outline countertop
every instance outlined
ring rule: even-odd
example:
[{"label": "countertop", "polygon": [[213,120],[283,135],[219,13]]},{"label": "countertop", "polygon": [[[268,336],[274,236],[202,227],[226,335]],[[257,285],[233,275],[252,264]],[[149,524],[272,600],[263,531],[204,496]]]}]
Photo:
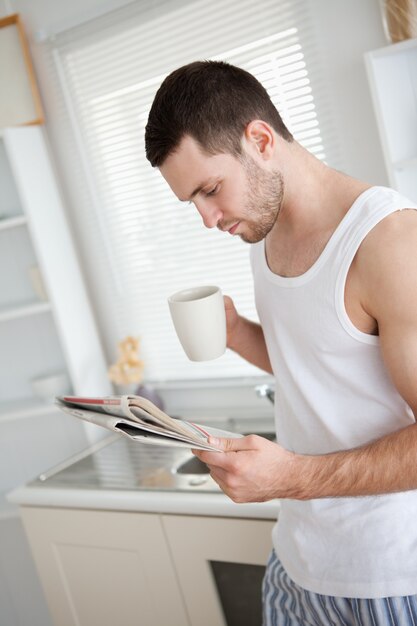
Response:
[{"label": "countertop", "polygon": [[[192,474],[179,476],[168,469],[179,465],[191,456],[190,451],[178,448],[167,449],[156,446],[135,444],[122,436],[112,435],[25,485],[17,488],[7,495],[9,502],[22,506],[33,506],[145,512],[266,519],[277,519],[279,504],[278,500],[262,503],[237,504],[230,500],[211,479]],[[172,477],[178,481],[179,489],[172,486]]]}]

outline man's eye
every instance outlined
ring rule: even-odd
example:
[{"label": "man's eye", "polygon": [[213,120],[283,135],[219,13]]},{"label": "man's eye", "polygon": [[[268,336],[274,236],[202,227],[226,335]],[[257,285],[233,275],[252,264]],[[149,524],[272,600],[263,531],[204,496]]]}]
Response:
[{"label": "man's eye", "polygon": [[216,192],[218,191],[219,185],[216,185],[215,187],[210,190],[211,191],[206,192],[206,196],[210,196],[215,195]]}]

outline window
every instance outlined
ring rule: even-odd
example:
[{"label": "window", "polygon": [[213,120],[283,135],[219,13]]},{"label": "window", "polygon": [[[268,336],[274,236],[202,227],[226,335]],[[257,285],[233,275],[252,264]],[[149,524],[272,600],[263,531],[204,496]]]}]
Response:
[{"label": "window", "polygon": [[[296,139],[320,158],[335,165],[336,154],[324,89],[321,84],[307,2],[302,0],[214,0],[209,3],[200,0],[193,2],[165,2],[156,7],[138,2],[58,36],[48,44],[53,56],[60,89],[65,103],[60,131],[68,187],[71,193],[83,253],[108,353],[113,353],[117,342],[129,333],[141,337],[141,356],[145,362],[147,380],[223,379],[261,375],[260,371],[230,353],[211,363],[190,363],[183,353],[172,326],[166,300],[176,290],[200,284],[217,284],[235,299],[239,312],[256,320],[249,260],[249,245],[218,231],[205,229],[194,207],[185,207],[177,201],[157,170],[152,169],[144,155],[144,130],[153,96],[164,77],[176,67],[197,59],[223,59],[252,72],[264,85]],[[76,152],[70,147],[75,138]]]}]

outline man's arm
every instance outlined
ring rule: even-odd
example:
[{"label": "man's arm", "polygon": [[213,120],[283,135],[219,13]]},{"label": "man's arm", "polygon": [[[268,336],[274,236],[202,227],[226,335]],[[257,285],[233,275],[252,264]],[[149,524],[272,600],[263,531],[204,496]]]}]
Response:
[{"label": "man's arm", "polygon": [[288,451],[276,444],[256,435],[252,435],[239,439],[209,439],[210,443],[218,445],[223,452],[193,451],[197,456],[210,467],[212,477],[229,497],[236,502],[259,502],[279,498],[287,498],[303,500],[331,497],[365,496],[417,489],[417,425],[412,425],[360,448],[323,455],[299,455]]},{"label": "man's arm", "polygon": [[272,374],[272,369],[265,342],[263,331],[260,325],[243,317],[238,314],[231,298],[227,296],[224,297],[226,315],[227,331],[227,346],[238,354],[247,361],[265,371]]},{"label": "man's arm", "polygon": [[[417,424],[412,425],[355,449],[317,456],[294,454],[275,444],[255,436],[232,440],[224,439],[219,441],[224,453],[201,452],[197,455],[213,469],[212,474],[226,493],[236,502],[259,501],[286,497],[300,499],[370,495],[417,489]],[[396,388],[415,414],[417,410],[417,211],[404,211],[390,216],[373,229],[363,243],[355,260],[355,271],[359,272],[363,307],[378,323],[382,355],[388,372]]]}]

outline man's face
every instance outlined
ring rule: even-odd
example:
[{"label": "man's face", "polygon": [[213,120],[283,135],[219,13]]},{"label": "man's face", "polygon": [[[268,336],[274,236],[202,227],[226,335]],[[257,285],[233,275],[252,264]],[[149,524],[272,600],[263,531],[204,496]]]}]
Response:
[{"label": "man's face", "polygon": [[161,173],[177,197],[182,201],[193,202],[201,216],[206,227],[211,228],[216,226],[223,231],[227,231],[232,235],[238,235],[247,243],[255,243],[265,238],[275,224],[282,204],[283,194],[283,177],[279,171],[265,169],[246,153],[239,159],[229,154],[208,155],[203,152],[195,140],[187,135],[181,142],[177,150],[167,158],[160,168]]}]

